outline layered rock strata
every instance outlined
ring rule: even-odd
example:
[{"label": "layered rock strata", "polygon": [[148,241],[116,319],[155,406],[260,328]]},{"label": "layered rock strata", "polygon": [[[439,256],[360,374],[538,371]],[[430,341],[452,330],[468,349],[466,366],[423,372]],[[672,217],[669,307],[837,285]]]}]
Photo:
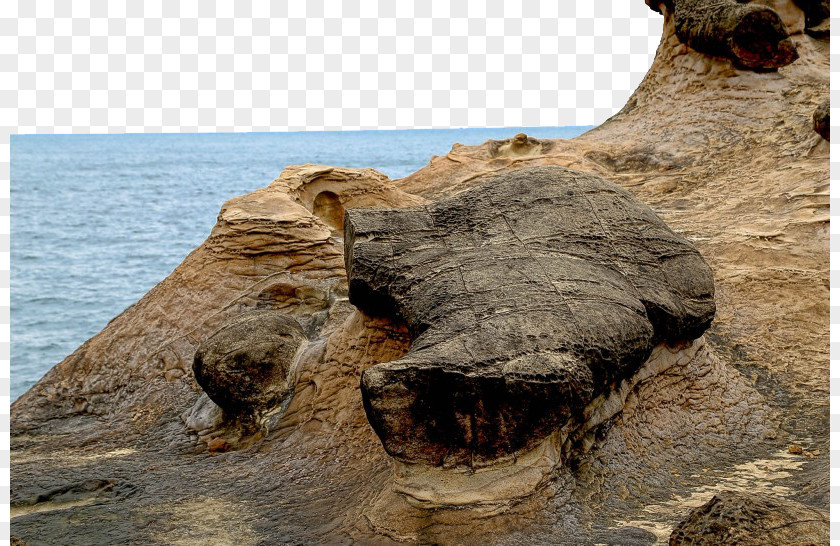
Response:
[{"label": "layered rock strata", "polygon": [[36,423],[41,419],[71,414],[108,415],[131,406],[138,398],[152,400],[167,388],[165,384],[191,382],[194,357],[200,342],[240,315],[254,309],[272,309],[300,317],[307,331],[318,332],[335,302],[347,298],[341,243],[334,238],[333,215],[322,218],[313,213],[324,211],[314,203],[320,194],[337,195],[340,206],[412,206],[426,201],[398,190],[385,176],[371,169],[351,169],[306,165],[287,168],[269,187],[226,201],[208,238],[168,277],[47,374],[30,392],[15,403],[18,427]]}]

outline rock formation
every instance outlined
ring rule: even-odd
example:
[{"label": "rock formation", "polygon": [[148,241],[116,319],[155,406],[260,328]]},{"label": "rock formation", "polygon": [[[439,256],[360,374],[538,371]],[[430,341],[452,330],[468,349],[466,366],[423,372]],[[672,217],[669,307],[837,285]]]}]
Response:
[{"label": "rock formation", "polygon": [[520,133],[509,139],[500,141],[490,140],[487,144],[491,156],[495,158],[502,157],[519,157],[536,156],[541,155],[549,151],[553,145],[553,142],[548,140],[539,140]]},{"label": "rock formation", "polygon": [[421,208],[372,211],[361,209],[348,211],[345,227],[345,251],[351,303],[370,314],[389,314],[405,321],[415,340],[404,358],[365,370],[361,389],[369,419],[389,454],[401,460],[440,466],[485,466],[499,459],[536,446],[550,434],[578,418],[590,402],[636,372],[657,343],[696,339],[708,328],[714,314],[714,287],[711,271],[694,248],[624,190],[598,177],[557,167],[521,169],[492,179],[478,188]]},{"label": "rock formation", "polygon": [[215,403],[232,415],[251,415],[270,411],[290,392],[289,380],[293,375],[292,367],[299,351],[306,340],[303,330],[293,318],[274,311],[260,311],[244,314],[225,325],[201,344],[194,357],[193,370],[196,381]]},{"label": "rock formation", "polygon": [[750,69],[776,69],[791,63],[799,56],[790,38],[788,28],[776,10],[756,4],[749,4],[735,0],[646,0],[651,9],[662,12],[664,7],[674,13],[676,34],[681,41],[699,52],[728,58],[738,65]]},{"label": "rock formation", "polygon": [[706,504],[692,511],[686,520],[680,523],[670,537],[669,546],[737,544],[747,546],[762,546],[772,544],[793,544],[810,545],[829,544],[829,513],[792,501],[766,496],[759,497],[743,493],[725,491],[715,496]]},{"label": "rock formation", "polygon": [[[295,373],[294,366],[307,339],[301,327],[294,318],[274,310],[261,310],[247,313],[235,318],[205,340],[198,348],[194,356],[193,373],[196,381],[205,393],[183,417],[188,428],[204,436],[214,432],[221,432],[208,439],[208,447],[217,451],[237,446],[242,447],[254,440],[253,436],[262,432],[262,421],[265,416],[286,401],[294,388]],[[224,426],[231,430],[226,434],[220,430]]]},{"label": "rock formation", "polygon": [[814,131],[827,141],[830,141],[830,101],[826,100],[818,106],[813,115],[813,125]]},{"label": "rock formation", "polygon": [[[742,5],[723,1],[716,16],[707,2],[676,0],[655,5],[665,17],[664,34],[651,70],[625,107],[602,126],[574,140],[538,141],[523,135],[478,146],[457,146],[407,178],[392,182],[376,171],[311,166],[288,167],[268,188],[226,202],[210,235],[169,277],[58,365],[12,406],[12,534],[30,543],[564,543],[648,544],[667,541],[679,518],[724,489],[793,497],[824,510],[828,502],[828,142],[814,132],[813,113],[829,93],[829,47],[820,3],[767,0]],[[280,313],[296,321],[305,337],[291,362],[283,357],[287,390],[256,404],[260,434],[237,438],[225,414],[192,375],[194,356],[221,328],[254,311]],[[638,240],[654,266],[636,275],[629,268],[642,263],[602,244]],[[592,312],[576,319],[557,301],[576,293]],[[586,239],[556,216],[563,203],[576,203],[562,217],[589,226]],[[408,412],[402,405],[418,392],[435,412]],[[516,267],[485,266],[495,243]],[[702,274],[704,259],[714,274],[716,316],[709,329],[711,278]],[[752,31],[768,45],[757,50],[742,41]],[[684,252],[684,258],[653,260],[664,248]],[[662,275],[651,285],[630,286],[649,275]],[[537,172],[541,183],[515,182]],[[804,446],[801,455],[787,453],[792,443]],[[579,384],[562,393],[563,377]],[[423,266],[441,271],[436,277],[422,275]],[[579,200],[586,187],[594,208]],[[559,265],[542,271],[537,265],[556,260]],[[501,430],[508,419],[524,428]],[[432,212],[447,225],[429,225]],[[641,226],[658,237],[645,241]],[[352,232],[345,242],[343,216]]]}]

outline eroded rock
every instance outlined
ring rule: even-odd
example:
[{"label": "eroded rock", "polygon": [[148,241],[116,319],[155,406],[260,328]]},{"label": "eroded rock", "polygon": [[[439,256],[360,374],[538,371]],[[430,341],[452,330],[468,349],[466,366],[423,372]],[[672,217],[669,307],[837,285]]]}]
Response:
[{"label": "eroded rock", "polygon": [[414,340],[406,357],[367,369],[361,381],[367,416],[389,454],[399,460],[438,466],[484,466],[540,444],[552,431],[583,418],[583,410],[590,402],[636,372],[658,342],[697,339],[709,325],[715,312],[712,272],[692,245],[672,231],[649,209],[623,189],[592,175],[557,167],[540,167],[513,171],[461,195],[419,209],[346,212],[345,251],[351,302],[370,314],[396,314],[406,322]]},{"label": "eroded rock", "polygon": [[281,178],[274,182],[279,187],[284,187],[295,202],[303,206],[315,215],[337,235],[343,233],[343,215],[346,208],[357,207],[372,208],[389,207],[396,203],[405,206],[424,204],[425,200],[398,190],[385,175],[372,169],[346,169],[314,165],[289,166]]},{"label": "eroded rock", "polygon": [[730,491],[725,491],[716,495],[707,503],[691,511],[687,518],[674,529],[669,541],[670,546],[737,544],[747,546],[760,546],[772,544],[787,544],[810,545],[828,544],[830,537],[830,525],[827,513],[794,501],[764,495],[760,496]]},{"label": "eroded rock", "polygon": [[827,141],[830,141],[830,101],[826,100],[813,112],[812,120],[814,131]]},{"label": "eroded rock", "polygon": [[[660,501],[718,490],[721,483],[755,494],[776,493],[828,508],[828,393],[829,187],[828,149],[806,121],[829,92],[829,43],[812,37],[828,31],[828,20],[793,37],[800,59],[772,75],[734,69],[729,59],[697,52],[676,37],[673,13],[666,13],[664,32],[653,66],[627,106],[602,126],[574,140],[552,140],[552,149],[535,155],[491,156],[491,144],[456,147],[395,185],[374,171],[308,166],[290,167],[269,187],[225,203],[213,233],[173,274],[57,367],[11,407],[12,502],[83,480],[118,476],[137,486],[140,493],[107,502],[13,516],[11,532],[31,543],[213,543],[338,542],[651,544],[652,535],[665,542],[685,510]],[[626,187],[699,248],[715,270],[718,311],[705,349],[684,363],[688,350],[662,343],[647,361],[657,361],[657,350],[678,363],[632,388],[626,398],[600,397],[591,402],[592,417],[608,416],[620,404],[620,412],[596,430],[591,450],[563,465],[538,493],[486,511],[470,505],[431,510],[413,505],[393,488],[434,484],[411,475],[396,484],[393,465],[367,422],[358,386],[364,368],[402,357],[411,340],[400,322],[355,312],[346,301],[346,281],[334,203],[346,208],[415,206],[475,188],[508,169],[552,164],[591,172]],[[234,317],[259,306],[294,314],[312,340],[298,363],[299,374],[289,406],[271,416],[269,432],[256,450],[217,456],[198,454],[179,417],[201,394],[189,371],[197,345]],[[486,468],[462,468],[462,475],[521,469],[542,452],[535,449]],[[215,423],[221,410],[205,396],[190,421],[197,427]],[[788,444],[806,439],[808,449],[821,448],[823,459],[788,455]],[[767,474],[753,462],[779,451],[781,471]],[[474,489],[478,501],[504,489]],[[759,0],[775,9],[787,26],[779,0]],[[229,438],[216,436],[207,442],[222,448]],[[619,396],[632,378],[609,392]],[[590,432],[577,441],[587,446]]]},{"label": "eroded rock", "polygon": [[494,140],[488,141],[488,149],[491,157],[496,158],[511,158],[535,156],[548,152],[552,148],[553,142],[546,140],[540,140],[530,137],[523,133],[520,133],[509,139],[500,141]]},{"label": "eroded rock", "polygon": [[297,320],[277,311],[261,310],[241,315],[212,335],[199,346],[194,358],[193,369],[196,380],[210,399],[230,415],[241,416],[265,413],[280,403],[291,389],[290,380],[292,370],[298,353],[307,339]]},{"label": "eroded rock", "polygon": [[756,70],[776,69],[794,62],[799,57],[796,48],[790,38],[788,27],[777,12],[766,5],[752,4],[730,0],[646,0],[651,9],[661,12],[665,8],[674,14],[677,35],[683,43],[700,52],[715,56],[727,57],[740,67]]}]

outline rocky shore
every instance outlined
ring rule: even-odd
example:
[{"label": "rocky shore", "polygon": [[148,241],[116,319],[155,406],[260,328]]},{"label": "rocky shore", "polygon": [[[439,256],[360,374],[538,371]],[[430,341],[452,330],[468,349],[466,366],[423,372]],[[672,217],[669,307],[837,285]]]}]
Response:
[{"label": "rocky shore", "polygon": [[288,543],[698,544],[786,542],[791,537],[816,545],[828,539],[829,251],[829,53],[827,3],[796,0],[731,1],[647,0],[666,20],[653,68],[624,108],[601,126],[574,140],[538,140],[523,134],[473,147],[459,145],[403,180],[392,180],[373,170],[307,165],[289,167],[268,187],[226,202],[210,235],[172,274],[51,371],[12,406],[12,534],[27,544],[265,544]]}]

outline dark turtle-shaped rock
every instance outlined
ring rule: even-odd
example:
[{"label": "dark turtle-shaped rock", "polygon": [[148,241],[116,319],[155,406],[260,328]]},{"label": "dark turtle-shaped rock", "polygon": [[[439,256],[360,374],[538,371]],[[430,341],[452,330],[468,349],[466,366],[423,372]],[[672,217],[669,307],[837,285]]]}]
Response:
[{"label": "dark turtle-shaped rock", "polygon": [[243,314],[221,328],[200,345],[194,357],[193,369],[196,380],[209,397],[227,413],[233,415],[250,415],[266,411],[278,404],[289,391],[288,377],[296,356],[306,337],[300,325],[292,318],[277,311],[263,310]]},{"label": "dark turtle-shaped rock", "polygon": [[393,315],[406,321],[414,341],[406,357],[365,370],[361,385],[366,414],[389,454],[402,460],[437,465],[484,465],[516,451],[531,448],[559,428],[580,419],[585,405],[637,371],[657,343],[698,338],[708,327],[715,313],[713,273],[689,241],[671,231],[653,212],[624,189],[593,175],[557,167],[536,167],[506,173],[477,188],[422,208],[391,210],[349,210],[345,217],[345,250],[351,302],[368,313]]}]

